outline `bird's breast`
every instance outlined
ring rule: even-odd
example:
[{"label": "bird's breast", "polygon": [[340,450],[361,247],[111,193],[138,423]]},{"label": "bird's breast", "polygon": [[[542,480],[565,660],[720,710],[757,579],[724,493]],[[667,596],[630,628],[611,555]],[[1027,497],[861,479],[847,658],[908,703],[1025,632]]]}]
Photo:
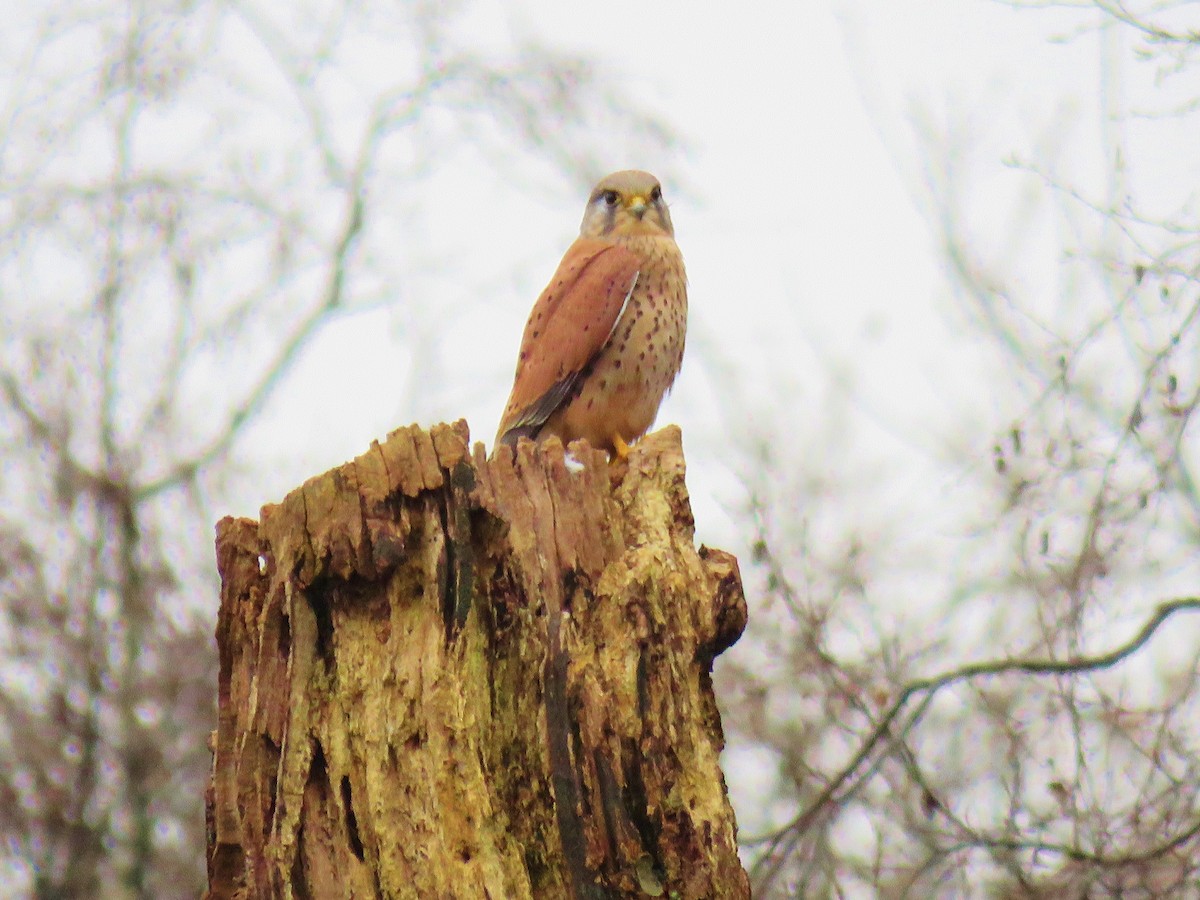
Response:
[{"label": "bird's breast", "polygon": [[566,431],[587,438],[595,446],[607,446],[615,434],[630,442],[643,434],[653,422],[663,398],[680,369],[685,342],[687,313],[686,274],[678,246],[669,238],[633,236],[620,241],[642,261],[634,288],[604,347],[598,353],[577,397],[564,412]]}]

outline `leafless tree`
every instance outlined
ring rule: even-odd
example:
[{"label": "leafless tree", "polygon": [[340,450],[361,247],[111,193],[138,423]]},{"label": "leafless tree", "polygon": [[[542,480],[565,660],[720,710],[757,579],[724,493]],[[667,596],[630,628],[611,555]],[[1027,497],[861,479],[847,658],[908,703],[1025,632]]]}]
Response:
[{"label": "leafless tree", "polygon": [[[1122,35],[1118,60],[1153,82],[1154,109],[1105,109],[1107,178],[1099,186],[1085,182],[1062,157],[1009,160],[1034,202],[1017,204],[1006,243],[993,247],[980,238],[963,173],[974,170],[964,148],[928,135],[923,198],[944,255],[957,323],[989,360],[988,408],[970,410],[943,451],[952,484],[931,507],[958,524],[936,554],[906,556],[909,521],[880,511],[845,529],[830,508],[878,509],[885,479],[849,483],[833,469],[818,475],[766,441],[751,466],[749,511],[756,521],[755,563],[767,602],[750,616],[757,662],[725,669],[723,685],[735,744],[756,745],[778,768],[779,794],[768,809],[775,826],[745,839],[758,897],[1188,897],[1200,881],[1200,752],[1194,724],[1200,714],[1200,572],[1200,463],[1194,422],[1200,403],[1200,210],[1194,184],[1156,202],[1143,198],[1127,176],[1147,142],[1178,140],[1174,153],[1194,160],[1198,29],[1185,4],[1094,2],[1046,4],[1078,12],[1070,40],[1100,31]],[[1058,257],[1056,282],[1047,286],[1027,277],[1049,245]],[[837,459],[839,434],[830,427],[812,438],[819,459]],[[897,599],[923,595],[919,607],[896,609]]]},{"label": "leafless tree", "polygon": [[178,0],[76,3],[49,1],[6,11],[0,57],[0,685],[0,895],[49,897],[194,897],[203,885],[203,799],[215,697],[213,526],[229,474],[249,471],[248,433],[313,336],[334,318],[398,301],[415,322],[426,316],[403,276],[425,265],[403,251],[420,246],[417,206],[451,154],[462,154],[521,179],[552,172],[575,179],[595,174],[586,139],[601,125],[617,123],[635,146],[662,146],[669,137],[586,63],[498,34],[485,50],[467,43],[471,4],[322,2],[287,4]]}]

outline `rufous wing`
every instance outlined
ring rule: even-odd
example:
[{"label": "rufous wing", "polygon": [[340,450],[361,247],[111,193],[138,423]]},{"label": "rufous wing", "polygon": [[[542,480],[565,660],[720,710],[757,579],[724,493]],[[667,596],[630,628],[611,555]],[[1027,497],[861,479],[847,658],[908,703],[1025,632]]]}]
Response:
[{"label": "rufous wing", "polygon": [[606,343],[635,284],[640,264],[638,257],[626,248],[592,238],[581,237],[568,249],[549,284],[537,300],[524,330],[513,388],[499,428],[497,443],[514,443],[521,436],[536,437],[538,430],[560,406],[571,399],[580,376]]}]

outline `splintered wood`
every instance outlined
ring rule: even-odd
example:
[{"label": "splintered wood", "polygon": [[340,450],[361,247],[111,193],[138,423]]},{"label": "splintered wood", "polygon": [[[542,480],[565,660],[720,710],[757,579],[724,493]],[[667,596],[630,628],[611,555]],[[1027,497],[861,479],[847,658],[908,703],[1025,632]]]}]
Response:
[{"label": "splintered wood", "polygon": [[582,466],[568,466],[558,441],[503,449],[490,461],[461,424],[401,429],[357,459],[311,480],[254,520],[225,518],[216,531],[222,588],[217,637],[220,659],[219,714],[208,806],[210,898],[472,898],[749,897],[749,883],[737,857],[736,828],[719,764],[723,735],[709,677],[713,659],[740,636],[747,614],[735,558],[695,545],[679,431],[671,427],[643,439],[618,474],[600,453],[576,447]]}]

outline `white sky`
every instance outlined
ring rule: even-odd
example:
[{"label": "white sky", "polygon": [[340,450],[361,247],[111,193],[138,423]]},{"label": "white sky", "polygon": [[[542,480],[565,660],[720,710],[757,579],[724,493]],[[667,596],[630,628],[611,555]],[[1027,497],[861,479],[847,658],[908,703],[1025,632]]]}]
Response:
[{"label": "white sky", "polygon": [[[794,433],[819,412],[833,369],[883,435],[920,455],[937,450],[930,423],[980,387],[968,373],[974,348],[957,340],[932,233],[914,200],[924,165],[915,151],[913,117],[970,128],[977,155],[992,168],[981,188],[1002,207],[1013,202],[1003,157],[1032,147],[1067,99],[1085,131],[1095,115],[1096,41],[1052,46],[1049,16],[980,0],[892,0],[886,3],[813,2],[701,7],[684,2],[573,4],[527,0],[486,6],[479,18],[482,38],[496,19],[556,49],[587,53],[683,138],[684,153],[665,160],[612,158],[608,169],[635,167],[683,173],[684,185],[665,185],[690,276],[690,336],[692,352],[658,420],[684,426],[700,537],[728,544],[737,529],[724,508],[738,496],[721,463],[734,464],[746,428]],[[520,333],[530,306],[576,232],[585,197],[565,183],[555,193],[514,199],[472,158],[451,158],[437,175],[455,187],[422,208],[435,254],[455,267],[397,289],[428,308],[453,307],[466,294],[485,294],[484,303],[453,319],[452,400],[431,408],[414,396],[393,397],[388,387],[403,384],[408,362],[395,348],[410,323],[402,309],[357,316],[327,328],[247,443],[260,447],[307,416],[313,396],[332,396],[329,426],[311,442],[312,467],[336,466],[397,425],[466,416],[476,438],[490,443],[509,385]],[[236,512],[250,514],[291,484],[266,479]],[[379,395],[349,399],[345,384],[379,383]],[[719,409],[715,388],[728,390],[729,375],[735,382],[734,399]],[[707,356],[723,352],[727,370],[718,373]]]}]

